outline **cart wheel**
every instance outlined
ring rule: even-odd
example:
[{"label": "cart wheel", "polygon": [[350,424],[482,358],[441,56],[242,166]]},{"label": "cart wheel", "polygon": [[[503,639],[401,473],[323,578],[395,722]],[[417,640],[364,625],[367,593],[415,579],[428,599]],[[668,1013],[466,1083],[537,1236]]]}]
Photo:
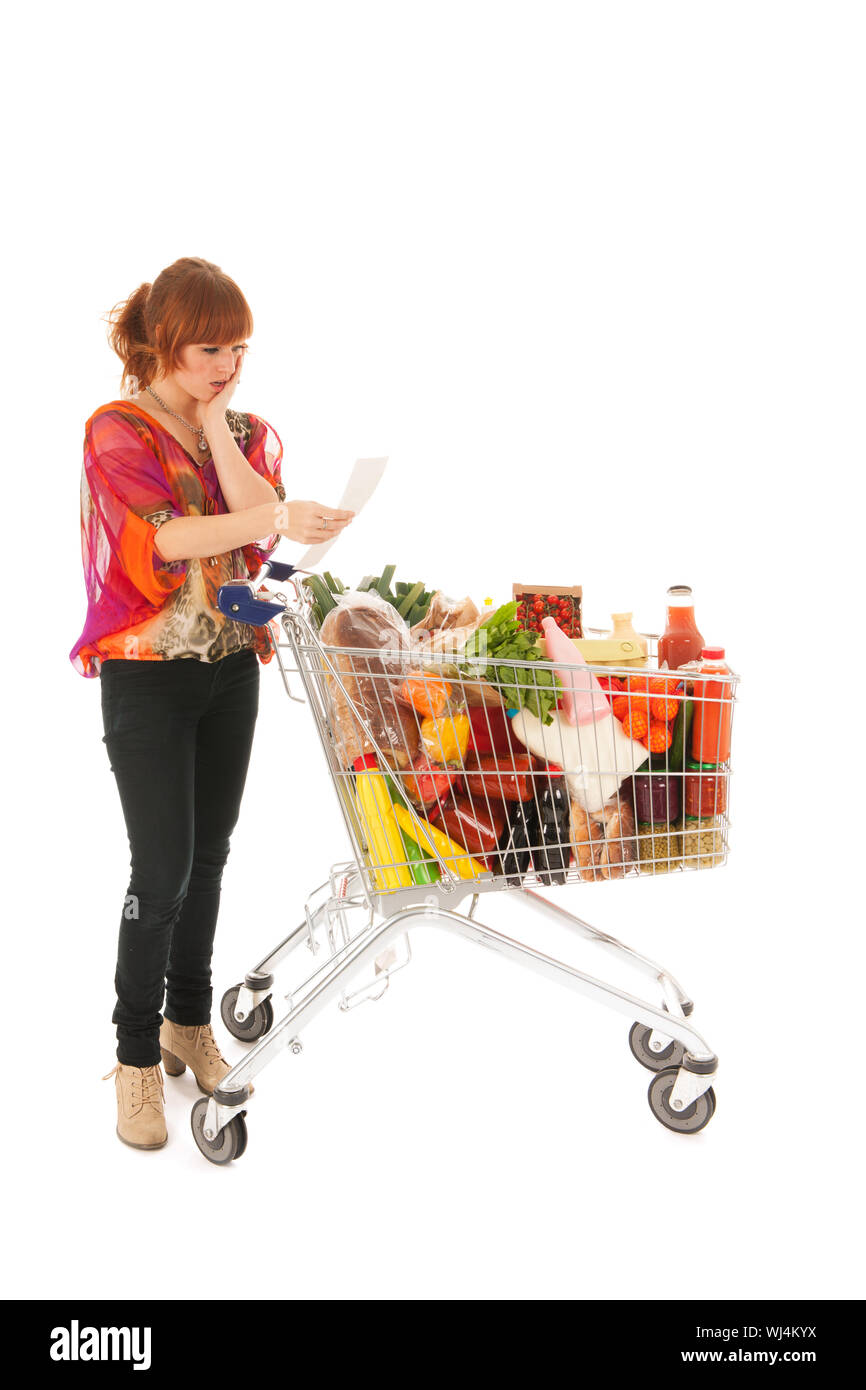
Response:
[{"label": "cart wheel", "polygon": [[650,1083],[648,1091],[648,1099],[651,1110],[657,1120],[666,1127],[678,1133],[696,1133],[707,1125],[714,1114],[716,1101],[714,1091],[710,1088],[700,1096],[692,1104],[681,1111],[676,1111],[671,1108],[668,1099],[677,1077],[678,1068],[669,1068],[656,1074]]},{"label": "cart wheel", "polygon": [[191,1114],[191,1125],[194,1138],[201,1153],[212,1163],[219,1165],[227,1164],[244,1153],[247,1143],[247,1131],[243,1111],[233,1117],[219,1133],[215,1141],[211,1142],[204,1135],[204,1123],[207,1110],[208,1100],[204,1098],[194,1104]]},{"label": "cart wheel", "polygon": [[230,1123],[233,1126],[237,1126],[236,1132],[238,1139],[238,1146],[234,1155],[234,1159],[238,1159],[243,1155],[246,1150],[248,1141],[248,1131],[245,1119],[245,1111]]},{"label": "cart wheel", "polygon": [[651,1029],[635,1021],[629,1033],[629,1044],[632,1054],[641,1065],[652,1071],[659,1071],[673,1067],[678,1069],[685,1053],[685,1046],[673,1039],[664,1050],[657,1053],[651,1050],[648,1045]]},{"label": "cart wheel", "polygon": [[221,1015],[223,1023],[231,1034],[240,1041],[253,1042],[265,1035],[273,1027],[274,1016],[273,1007],[270,997],[261,1002],[242,1023],[234,1017],[234,1010],[241,986],[238,984],[228,989],[223,996],[221,1003]]}]

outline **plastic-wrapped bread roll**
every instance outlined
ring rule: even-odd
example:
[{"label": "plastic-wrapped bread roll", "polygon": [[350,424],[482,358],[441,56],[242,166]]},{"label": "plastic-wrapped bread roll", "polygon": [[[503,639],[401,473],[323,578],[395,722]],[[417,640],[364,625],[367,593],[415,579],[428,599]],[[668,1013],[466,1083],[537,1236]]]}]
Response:
[{"label": "plastic-wrapped bread roll", "polygon": [[589,817],[581,805],[572,797],[570,803],[570,817],[571,838],[581,878],[594,879],[598,877],[597,866],[604,848],[604,833],[601,825]]},{"label": "plastic-wrapped bread roll", "polygon": [[427,613],[411,630],[414,635],[423,631],[452,630],[468,627],[471,632],[481,620],[477,607],[469,596],[459,600],[454,600],[448,597],[440,590],[433,594]]},{"label": "plastic-wrapped bread roll", "polygon": [[606,805],[603,812],[603,819],[605,842],[599,861],[602,877],[607,879],[624,877],[627,866],[636,859],[634,815],[630,803],[616,796]]}]

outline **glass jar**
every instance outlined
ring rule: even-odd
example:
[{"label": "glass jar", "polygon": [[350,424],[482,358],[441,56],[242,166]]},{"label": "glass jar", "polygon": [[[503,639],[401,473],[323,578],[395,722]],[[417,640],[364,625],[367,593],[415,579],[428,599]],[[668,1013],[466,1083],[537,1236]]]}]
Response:
[{"label": "glass jar", "polygon": [[719,820],[714,817],[698,818],[685,816],[682,821],[682,849],[685,868],[711,868],[724,862],[724,840]]},{"label": "glass jar", "polygon": [[692,591],[689,586],[673,586],[667,590],[667,620],[665,630],[658,642],[657,654],[660,668],[677,669],[700,657],[704,644],[704,640],[696,625]]},{"label": "glass jar", "polygon": [[715,764],[702,764],[689,757],[686,764],[687,769],[684,779],[684,812],[687,817],[704,818],[722,815],[727,809],[727,776],[718,772]]},{"label": "glass jar", "polygon": [[676,821],[680,814],[680,792],[679,779],[656,773],[638,773],[632,777],[632,791],[636,821],[652,823],[656,830],[662,830],[669,824]]},{"label": "glass jar", "polygon": [[666,827],[659,829],[658,825],[646,822],[638,822],[636,840],[640,872],[666,873],[682,866],[682,836]]}]

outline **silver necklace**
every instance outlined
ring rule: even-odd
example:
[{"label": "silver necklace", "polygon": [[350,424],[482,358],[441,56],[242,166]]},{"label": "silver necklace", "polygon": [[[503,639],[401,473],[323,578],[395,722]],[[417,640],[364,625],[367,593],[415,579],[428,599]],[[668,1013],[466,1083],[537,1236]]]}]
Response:
[{"label": "silver necklace", "polygon": [[198,449],[202,452],[207,452],[209,446],[206,440],[203,426],[193,426],[175,412],[171,410],[148,385],[146,389],[163,409],[193,432],[199,434]]}]

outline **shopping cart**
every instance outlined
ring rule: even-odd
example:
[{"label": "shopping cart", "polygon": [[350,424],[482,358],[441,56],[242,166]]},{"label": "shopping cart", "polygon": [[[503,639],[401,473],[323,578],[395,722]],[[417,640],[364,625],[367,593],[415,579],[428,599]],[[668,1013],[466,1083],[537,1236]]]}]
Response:
[{"label": "shopping cart", "polygon": [[[640,729],[638,706],[650,702],[650,692],[626,695],[631,722],[610,733],[613,716],[606,702],[593,722],[568,728],[560,716],[546,726],[542,717],[556,700],[555,684],[606,678],[634,679],[634,668],[509,660],[506,669],[460,659],[461,653],[406,644],[339,646],[324,642],[313,619],[311,597],[292,566],[270,561],[255,579],[288,582],[293,593],[259,591],[243,580],[221,586],[218,605],[231,619],[266,627],[288,697],[309,706],[352,850],[352,860],[335,864],[306,902],[302,921],[222,997],[221,1019],[235,1038],[253,1045],[210,1096],[195,1102],[190,1119],[196,1143],[208,1161],[222,1165],[242,1155],[248,1141],[245,1120],[252,1079],[285,1047],[299,1055],[302,1031],[319,1011],[334,1001],[343,1011],[383,995],[393,975],[411,961],[409,931],[424,925],[451,930],[630,1017],[629,1045],[636,1060],[653,1073],[647,1097],[654,1117],[671,1130],[692,1135],[704,1128],[714,1114],[717,1057],[691,1022],[693,1003],[669,971],[540,895],[537,888],[717,867],[727,861],[730,763],[720,735],[714,758],[695,766],[683,737],[647,763],[648,752],[620,728]],[[478,921],[476,911],[482,896],[511,890],[530,908],[611,953],[654,985],[654,1002],[637,997]],[[684,725],[706,713],[705,727],[730,730],[738,676],[689,673],[687,681],[674,674],[659,697],[682,705]],[[285,995],[287,1011],[274,1017],[275,969],[302,945],[314,956],[313,969]],[[296,694],[289,676],[298,677],[303,694]]]}]

